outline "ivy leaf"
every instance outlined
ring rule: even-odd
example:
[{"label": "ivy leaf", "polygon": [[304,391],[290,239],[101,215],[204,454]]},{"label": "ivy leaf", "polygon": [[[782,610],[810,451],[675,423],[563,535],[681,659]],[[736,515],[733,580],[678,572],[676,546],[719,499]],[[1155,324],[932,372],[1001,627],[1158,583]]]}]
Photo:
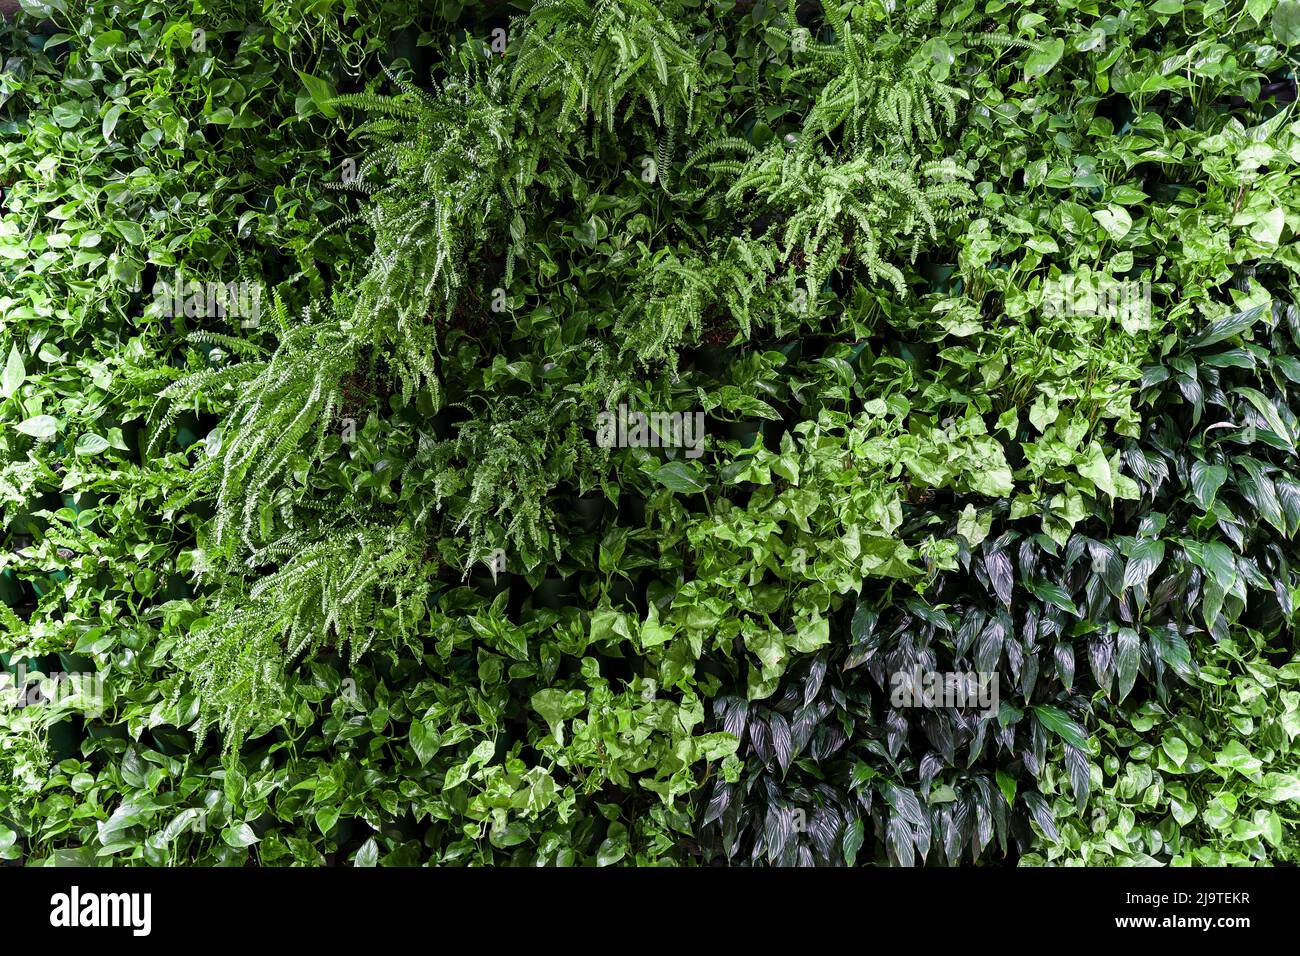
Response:
[{"label": "ivy leaf", "polygon": [[125,41],[125,33],[120,30],[108,30],[99,34],[89,46],[89,54],[92,59],[101,59]]},{"label": "ivy leaf", "polygon": [[17,394],[18,390],[26,378],[25,366],[16,345],[12,345],[2,373],[0,373],[0,397],[10,398]]},{"label": "ivy leaf", "polygon": [[410,742],[421,765],[427,764],[439,747],[439,735],[422,720],[414,720],[411,725]]},{"label": "ivy leaf", "polygon": [[354,862],[354,867],[375,867],[377,864],[378,852],[378,846],[374,837],[370,837],[359,849],[355,855]]},{"label": "ivy leaf", "polygon": [[109,446],[108,440],[98,434],[90,433],[85,433],[78,438],[74,450],[75,454],[79,456],[91,456],[106,450]]},{"label": "ivy leaf", "polygon": [[942,38],[931,38],[924,43],[918,52],[918,56],[924,61],[928,62],[931,75],[937,80],[941,82],[948,78],[951,68],[955,61],[955,56],[948,44]]},{"label": "ivy leaf", "polygon": [[579,690],[564,691],[556,688],[550,688],[535,693],[530,699],[531,706],[547,723],[557,742],[562,746],[564,741],[564,720],[580,712],[585,705],[585,694]]},{"label": "ivy leaf", "polygon": [[468,762],[455,765],[448,769],[443,781],[442,788],[444,792],[455,788],[468,779],[470,773],[472,769],[471,765]]},{"label": "ivy leaf", "polygon": [[503,827],[498,827],[495,823],[489,833],[489,841],[498,848],[507,848],[521,844],[529,838],[530,832],[528,826],[522,821],[515,820],[508,823]]},{"label": "ivy leaf", "polygon": [[1064,40],[1055,38],[1040,45],[1040,49],[1029,55],[1025,62],[1026,80],[1033,79],[1049,72],[1060,60],[1065,48]]},{"label": "ivy leaf", "polygon": [[222,832],[222,837],[226,844],[234,848],[243,848],[256,843],[259,839],[249,824],[242,823],[225,827]]},{"label": "ivy leaf", "polygon": [[1112,205],[1105,209],[1094,211],[1093,216],[1113,240],[1118,241],[1122,239],[1132,230],[1132,220],[1128,212],[1122,206]]},{"label": "ivy leaf", "polygon": [[681,460],[677,460],[666,463],[653,472],[652,476],[655,481],[672,491],[687,494],[703,492],[707,489],[707,484],[701,479],[699,469]]},{"label": "ivy leaf", "polygon": [[965,538],[972,548],[982,542],[987,536],[991,527],[992,519],[992,511],[982,510],[977,512],[973,504],[968,503],[963,510],[958,519],[957,526],[957,532]]},{"label": "ivy leaf", "polygon": [[1274,207],[1257,215],[1251,229],[1251,238],[1263,245],[1276,247],[1279,243],[1285,223],[1285,211],[1280,207]]},{"label": "ivy leaf", "polygon": [[1177,737],[1167,736],[1162,741],[1161,747],[1165,754],[1180,768],[1184,765],[1188,756],[1188,747],[1185,741]]},{"label": "ivy leaf", "polygon": [[610,866],[622,860],[628,849],[627,839],[616,839],[611,837],[604,840],[597,851],[597,866],[602,867]]},{"label": "ivy leaf", "polygon": [[299,70],[297,73],[308,92],[313,102],[324,116],[332,118],[338,115],[332,103],[335,93],[333,86],[326,80],[316,77]]},{"label": "ivy leaf", "polygon": [[66,6],[63,0],[20,0],[20,5],[24,12],[34,17],[41,18],[49,18],[54,10],[66,14]]},{"label": "ivy leaf", "polygon": [[317,809],[314,814],[314,821],[321,834],[327,836],[334,830],[340,815],[340,808],[336,806],[325,806]]},{"label": "ivy leaf", "polygon": [[[989,462],[986,467],[982,467],[969,477],[969,482],[972,490],[992,497],[1007,497],[1014,491],[1014,483],[1012,474],[1006,463],[995,459]],[[997,457],[1001,457],[1000,448]]]},{"label": "ivy leaf", "polygon": [[102,123],[101,130],[103,137],[106,142],[111,142],[115,128],[124,109],[119,105],[115,104],[109,108],[104,117]]},{"label": "ivy leaf", "polygon": [[1263,782],[1266,789],[1263,795],[1265,800],[1272,803],[1288,801],[1300,801],[1300,776],[1292,773],[1282,773],[1270,772],[1264,776]]},{"label": "ivy leaf", "polygon": [[1104,451],[1098,442],[1091,441],[1085,454],[1083,462],[1078,466],[1078,470],[1081,475],[1091,481],[1096,488],[1109,496],[1114,497],[1116,492],[1110,464],[1105,455]]},{"label": "ivy leaf", "polygon": [[58,428],[58,421],[51,415],[37,415],[26,420],[15,426],[18,431],[41,440],[46,440],[53,437],[56,433]]},{"label": "ivy leaf", "polygon": [[791,639],[789,646],[802,653],[810,653],[830,643],[829,630],[829,622],[827,618],[819,616],[800,625]]},{"label": "ivy leaf", "polygon": [[1272,27],[1273,35],[1281,43],[1286,46],[1292,46],[1300,44],[1300,3],[1295,0],[1281,0],[1273,10]]}]

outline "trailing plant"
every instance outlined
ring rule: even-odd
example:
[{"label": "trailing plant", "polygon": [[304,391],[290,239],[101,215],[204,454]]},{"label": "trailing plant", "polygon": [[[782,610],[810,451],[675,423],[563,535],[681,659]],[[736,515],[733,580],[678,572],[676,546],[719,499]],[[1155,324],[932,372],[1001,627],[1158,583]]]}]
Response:
[{"label": "trailing plant", "polygon": [[[110,7],[53,3],[38,35],[31,15],[0,27],[0,699],[0,818],[0,859],[42,865],[963,865],[1295,862],[1294,677],[1300,361],[1294,72],[1300,17],[1293,1],[1023,5],[566,0],[415,7],[225,0],[179,14],[133,0]],[[997,689],[984,703],[906,695],[934,678],[971,673]],[[261,290],[253,316],[210,290],[238,280]]]}]

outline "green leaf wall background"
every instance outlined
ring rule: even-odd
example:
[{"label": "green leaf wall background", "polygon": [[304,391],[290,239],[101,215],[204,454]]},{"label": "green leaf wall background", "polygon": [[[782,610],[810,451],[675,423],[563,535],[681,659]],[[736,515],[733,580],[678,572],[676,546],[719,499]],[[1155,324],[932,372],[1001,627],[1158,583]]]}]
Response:
[{"label": "green leaf wall background", "polygon": [[[1254,865],[1297,861],[1300,789],[1296,534],[1300,529],[1300,310],[1296,303],[1300,122],[1293,116],[1300,5],[1292,0],[1025,3],[564,0],[486,4],[221,1],[189,16],[140,0],[108,8],[70,0],[25,9],[0,30],[0,510],[0,697],[0,859],[28,863],[263,865]],[[917,700],[920,676],[977,677],[992,698]]]}]

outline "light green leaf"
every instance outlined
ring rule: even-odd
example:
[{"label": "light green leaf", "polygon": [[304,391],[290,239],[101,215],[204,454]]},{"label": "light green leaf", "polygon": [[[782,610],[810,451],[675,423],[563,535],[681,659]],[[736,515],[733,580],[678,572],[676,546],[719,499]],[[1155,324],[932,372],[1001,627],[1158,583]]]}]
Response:
[{"label": "light green leaf", "polygon": [[88,456],[98,454],[109,447],[109,442],[103,437],[93,433],[85,433],[78,438],[75,445],[75,454],[79,456]]},{"label": "light green leaf", "polygon": [[609,866],[620,861],[626,854],[628,848],[626,839],[620,839],[606,838],[599,847],[597,853],[597,866],[602,867]]},{"label": "light green leaf", "polygon": [[986,509],[978,512],[972,504],[968,503],[958,518],[957,529],[958,534],[962,535],[972,547],[982,542],[987,536],[991,527],[992,519],[992,512]]},{"label": "light green leaf", "polygon": [[1017,783],[1016,779],[999,768],[995,774],[998,786],[1009,806],[1014,806],[1014,802],[1017,790]]},{"label": "light green leaf", "polygon": [[325,117],[337,117],[337,112],[331,101],[336,95],[334,88],[328,81],[303,72],[297,71],[313,102]]},{"label": "light green leaf", "polygon": [[374,837],[370,837],[357,852],[354,861],[354,866],[359,867],[375,867],[377,864],[378,850],[378,846]]},{"label": "light green leaf", "polygon": [[25,368],[22,357],[18,350],[16,345],[13,345],[2,373],[0,373],[0,397],[10,398],[17,394],[19,388],[26,379]]},{"label": "light green leaf", "polygon": [[1110,236],[1114,240],[1118,241],[1128,234],[1132,227],[1132,220],[1129,214],[1123,207],[1116,205],[1110,205],[1106,209],[1094,211],[1092,215]]},{"label": "light green leaf", "polygon": [[1275,803],[1287,801],[1300,801],[1300,775],[1293,773],[1281,773],[1271,772],[1264,775],[1263,784],[1266,789],[1263,795],[1264,799],[1271,803]]},{"label": "light green leaf", "polygon": [[120,30],[109,30],[101,33],[92,41],[89,47],[89,53],[92,59],[100,59],[125,41],[125,34]]},{"label": "light green leaf", "polygon": [[421,765],[427,764],[437,750],[439,745],[438,733],[421,720],[414,720],[411,725],[410,742]]},{"label": "light green leaf", "polygon": [[1285,215],[1282,207],[1274,207],[1257,215],[1251,229],[1251,238],[1263,245],[1274,247],[1279,244],[1283,228],[1285,224]]},{"label": "light green leaf", "polygon": [[790,640],[790,647],[802,653],[810,653],[825,645],[829,644],[829,621],[823,617],[818,617],[799,625],[794,635]]},{"label": "light green leaf", "polygon": [[1178,767],[1182,767],[1186,762],[1188,754],[1188,747],[1185,741],[1176,737],[1165,737],[1162,741],[1162,748],[1165,753]]},{"label": "light green leaf", "polygon": [[230,846],[236,848],[243,848],[258,842],[259,838],[248,823],[228,826],[222,830],[222,839]]},{"label": "light green leaf", "polygon": [[582,691],[576,690],[564,691],[553,687],[535,693],[530,699],[531,707],[547,721],[550,729],[557,742],[563,745],[564,735],[563,724],[566,719],[582,711],[585,704],[585,696]]},{"label": "light green leaf", "polygon": [[58,421],[51,415],[39,415],[28,419],[16,426],[18,431],[44,441],[54,436],[58,429]]},{"label": "light green leaf", "polygon": [[104,117],[102,123],[102,135],[106,142],[111,142],[115,128],[123,111],[121,106],[115,104],[109,108]]},{"label": "light green leaf", "polygon": [[1031,406],[1029,413],[1029,420],[1039,432],[1046,432],[1047,428],[1059,418],[1059,405],[1056,399],[1048,397],[1040,393],[1035,399]]},{"label": "light green leaf", "polygon": [[655,481],[672,491],[680,493],[698,493],[706,490],[707,484],[701,479],[699,469],[681,460],[668,462],[651,474]]},{"label": "light green leaf", "polygon": [[1300,43],[1300,3],[1295,0],[1281,0],[1273,10],[1272,27],[1273,35],[1281,43],[1286,46],[1294,46]]},{"label": "light green leaf", "polygon": [[1041,49],[1030,54],[1025,61],[1026,80],[1047,74],[1059,61],[1064,51],[1064,40],[1057,38],[1046,41],[1040,45]]},{"label": "light green leaf", "polygon": [[1091,481],[1097,489],[1105,493],[1109,496],[1114,497],[1116,492],[1110,465],[1100,444],[1095,441],[1091,441],[1084,454],[1082,463],[1078,465],[1078,470],[1081,475]]}]

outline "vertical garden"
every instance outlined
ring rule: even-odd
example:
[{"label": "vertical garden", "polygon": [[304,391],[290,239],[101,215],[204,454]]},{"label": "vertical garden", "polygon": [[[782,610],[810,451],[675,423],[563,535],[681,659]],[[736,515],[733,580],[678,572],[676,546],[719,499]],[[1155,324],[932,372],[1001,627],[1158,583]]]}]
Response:
[{"label": "vertical garden", "polygon": [[20,1],[0,27],[0,856],[21,865],[586,865],[763,866],[1270,865],[1300,862],[1300,548],[1300,185],[1298,0],[899,0],[512,0]]}]

